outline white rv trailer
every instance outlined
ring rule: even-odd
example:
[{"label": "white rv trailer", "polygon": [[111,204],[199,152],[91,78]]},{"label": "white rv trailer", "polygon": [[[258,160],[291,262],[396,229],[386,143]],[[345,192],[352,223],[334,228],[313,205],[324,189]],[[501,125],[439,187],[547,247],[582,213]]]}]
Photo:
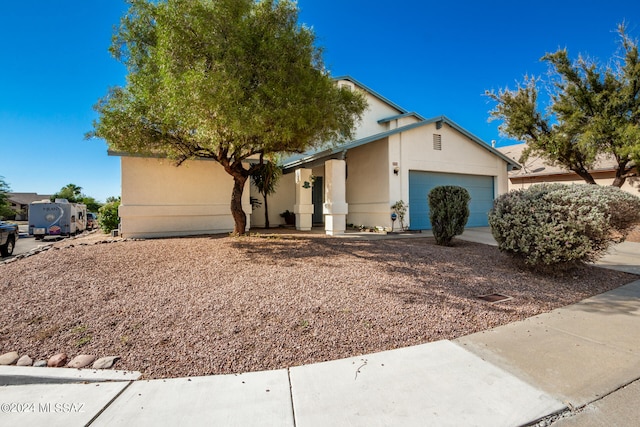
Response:
[{"label": "white rv trailer", "polygon": [[29,206],[29,234],[35,236],[36,239],[41,239],[47,236],[71,236],[83,232],[86,228],[86,205],[78,203],[71,203],[66,199],[55,199],[54,203],[48,200],[32,202]]}]

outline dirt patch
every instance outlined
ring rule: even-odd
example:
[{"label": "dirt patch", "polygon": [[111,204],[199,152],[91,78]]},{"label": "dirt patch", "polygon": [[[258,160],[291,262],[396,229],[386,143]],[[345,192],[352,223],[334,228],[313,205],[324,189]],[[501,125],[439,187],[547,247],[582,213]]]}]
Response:
[{"label": "dirt patch", "polygon": [[[242,372],[281,368],[380,351],[443,339],[451,339],[546,312],[633,281],[639,276],[587,266],[559,277],[543,276],[516,268],[496,248],[457,240],[452,248],[436,246],[432,238],[381,240],[354,240],[320,237],[208,237],[129,241],[87,245],[59,242],[54,249],[0,267],[0,292],[3,296],[0,353],[13,351],[44,359],[64,350],[71,357],[78,354],[117,355],[122,357],[116,368],[141,371],[146,379]],[[511,300],[490,304],[477,297],[495,293],[510,295]]]}]

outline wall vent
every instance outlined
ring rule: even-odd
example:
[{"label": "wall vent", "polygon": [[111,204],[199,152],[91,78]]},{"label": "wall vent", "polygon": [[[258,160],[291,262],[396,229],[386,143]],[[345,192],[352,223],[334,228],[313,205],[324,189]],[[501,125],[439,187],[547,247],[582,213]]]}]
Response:
[{"label": "wall vent", "polygon": [[433,149],[438,151],[442,150],[442,138],[440,134],[433,134]]}]

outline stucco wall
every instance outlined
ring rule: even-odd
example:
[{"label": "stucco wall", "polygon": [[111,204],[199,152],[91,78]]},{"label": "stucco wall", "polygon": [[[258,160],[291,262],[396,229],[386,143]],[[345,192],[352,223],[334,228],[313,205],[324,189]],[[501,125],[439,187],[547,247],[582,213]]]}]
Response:
[{"label": "stucco wall", "polygon": [[[367,92],[364,92],[368,103],[368,108],[364,113],[361,122],[358,123],[354,134],[356,140],[368,136],[383,132],[389,129],[389,123],[379,124],[378,121],[379,120],[400,114],[400,111],[394,108],[377,98]],[[340,84],[346,84],[351,86],[352,88],[357,87],[348,81],[342,80],[337,83]],[[407,118],[406,121],[411,121],[411,118]]]},{"label": "stucco wall", "polygon": [[389,203],[389,175],[387,140],[384,139],[350,150],[347,155],[346,199],[348,206],[347,222],[355,225],[376,226],[386,226],[390,214]]},{"label": "stucco wall", "polygon": [[[132,157],[121,157],[122,183],[122,203],[120,207],[121,232],[124,237],[156,237],[221,233],[233,231],[234,222],[230,212],[230,203],[233,180],[217,162],[202,160],[187,161],[177,168],[171,160],[163,159]],[[243,207],[247,216],[247,226],[251,224],[251,207],[249,203],[249,186],[248,182],[243,195]]]},{"label": "stucco wall", "polygon": [[[400,169],[400,177],[390,175],[390,198],[391,204],[398,200],[402,200],[408,203],[409,197],[409,170],[415,170],[489,176],[494,177],[494,194],[498,195],[508,191],[507,163],[489,151],[445,123],[440,129],[436,129],[436,124],[432,123],[389,137],[389,163],[397,162]],[[441,135],[441,150],[434,149],[433,140],[434,133]],[[406,218],[409,218],[409,207]]]},{"label": "stucco wall", "polygon": [[[270,227],[276,227],[285,223],[280,214],[286,210],[293,212],[293,208],[295,203],[295,174],[291,173],[282,176],[278,182],[276,188],[276,192],[272,195],[268,196],[268,206]],[[264,201],[262,195],[260,195],[257,189],[252,185],[251,188],[251,196],[258,198],[263,203],[260,207],[253,209],[251,227],[265,227]]]}]

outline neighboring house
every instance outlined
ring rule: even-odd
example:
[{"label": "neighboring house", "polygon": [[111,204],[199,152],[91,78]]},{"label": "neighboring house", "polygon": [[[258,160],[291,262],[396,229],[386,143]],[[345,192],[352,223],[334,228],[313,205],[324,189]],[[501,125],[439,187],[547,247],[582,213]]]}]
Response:
[{"label": "neighboring house", "polygon": [[[287,210],[296,213],[296,229],[309,230],[314,225],[324,224],[326,233],[331,235],[344,233],[347,224],[392,227],[391,206],[401,199],[409,204],[406,220],[410,229],[429,229],[427,194],[435,186],[448,184],[464,186],[471,194],[469,226],[486,226],[488,213],[496,196],[508,191],[508,171],[520,168],[519,164],[476,137],[445,116],[425,119],[416,113],[407,111],[349,76],[336,79],[338,85],[362,91],[368,99],[368,108],[356,130],[354,141],[292,157],[284,161],[284,174],[278,184],[275,194],[269,197],[270,224],[284,223],[279,214]],[[233,230],[233,220],[230,213],[232,179],[216,162],[205,160],[191,160],[176,168],[170,159],[147,158],[110,153],[121,156],[122,175],[121,234],[126,237],[147,237],[228,232]],[[263,206],[252,211],[250,196],[262,199],[256,189],[247,184],[243,197],[243,207],[247,216],[247,226],[259,227],[264,225]]]},{"label": "neighboring house", "polygon": [[[509,190],[526,188],[534,184],[541,183],[549,183],[584,184],[585,182],[581,177],[574,172],[555,166],[550,165],[543,159],[538,156],[532,155],[522,165],[521,169],[509,172]],[[611,185],[615,177],[616,163],[613,158],[602,157],[589,172],[593,177],[597,184],[602,185]],[[499,151],[509,158],[519,161],[527,144],[517,144],[498,148]],[[637,195],[640,190],[640,180],[637,176],[627,179],[621,188],[630,193]]]},{"label": "neighboring house", "polygon": [[28,214],[29,206],[32,202],[36,201],[40,201],[45,199],[49,200],[52,195],[42,195],[35,193],[7,193],[10,206],[16,213],[15,220],[21,220],[25,221],[28,220]]}]

